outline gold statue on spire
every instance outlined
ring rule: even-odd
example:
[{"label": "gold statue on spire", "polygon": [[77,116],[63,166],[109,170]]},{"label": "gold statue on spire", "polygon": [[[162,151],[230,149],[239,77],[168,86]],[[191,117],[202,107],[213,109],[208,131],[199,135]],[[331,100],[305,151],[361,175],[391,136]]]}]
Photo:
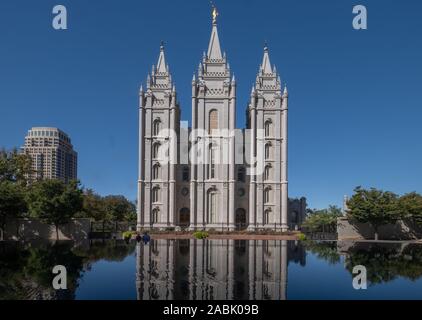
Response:
[{"label": "gold statue on spire", "polygon": [[217,22],[217,18],[219,14],[217,10],[217,9],[213,3],[212,5],[212,17],[213,21],[212,19],[213,24],[216,24]]}]

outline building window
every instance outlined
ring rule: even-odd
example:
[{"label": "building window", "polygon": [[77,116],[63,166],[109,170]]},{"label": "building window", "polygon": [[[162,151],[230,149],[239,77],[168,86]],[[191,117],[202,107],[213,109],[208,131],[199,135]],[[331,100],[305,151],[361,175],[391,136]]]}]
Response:
[{"label": "building window", "polygon": [[189,173],[189,167],[185,166],[183,169],[182,176],[183,181],[188,181],[190,180]]},{"label": "building window", "polygon": [[246,178],[245,175],[246,177],[246,171],[244,167],[240,167],[238,170],[238,181],[243,182],[245,182]]},{"label": "building window", "polygon": [[216,110],[211,110],[209,114],[209,134],[212,134],[212,131],[218,129],[218,111]]},{"label": "building window", "polygon": [[264,203],[270,203],[271,199],[271,188],[266,188],[264,191]]},{"label": "building window", "polygon": [[159,164],[155,164],[153,168],[153,179],[159,179],[160,167],[160,165]]},{"label": "building window", "polygon": [[270,224],[271,222],[271,211],[272,210],[269,209],[265,210],[264,215],[264,224]]},{"label": "building window", "polygon": [[156,119],[155,121],[154,119],[153,128],[153,134],[154,136],[158,136],[160,131],[160,119]]},{"label": "building window", "polygon": [[269,143],[268,142],[265,146],[265,158],[266,160],[270,159],[271,155],[271,144]]},{"label": "building window", "polygon": [[208,179],[214,179],[215,177],[215,147],[211,144],[210,143],[208,153],[209,157],[208,162]]},{"label": "building window", "polygon": [[213,190],[208,193],[208,201],[207,206],[208,208],[207,213],[208,223],[214,223],[216,222],[217,206],[217,192],[214,190]]},{"label": "building window", "polygon": [[156,188],[153,188],[152,196],[152,200],[154,203],[159,202],[160,198],[160,191],[159,187],[154,187]]},{"label": "building window", "polygon": [[270,137],[272,134],[272,124],[271,120],[267,120],[265,123],[264,127],[265,131],[265,135],[266,137]]},{"label": "building window", "polygon": [[158,158],[160,145],[159,143],[155,143],[153,146],[153,158]]},{"label": "building window", "polygon": [[153,208],[152,214],[152,218],[151,220],[153,221],[150,221],[154,224],[159,222],[159,210],[160,209],[156,208],[154,210]]},{"label": "building window", "polygon": [[268,164],[265,168],[264,176],[264,180],[269,180],[271,175],[271,166],[269,165]]}]

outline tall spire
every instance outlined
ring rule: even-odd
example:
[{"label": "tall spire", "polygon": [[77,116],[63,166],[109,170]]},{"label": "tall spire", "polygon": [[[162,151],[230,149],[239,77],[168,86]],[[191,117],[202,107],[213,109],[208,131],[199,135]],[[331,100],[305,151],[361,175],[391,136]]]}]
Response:
[{"label": "tall spire", "polygon": [[261,69],[264,75],[265,74],[271,74],[272,72],[272,70],[269,56],[268,47],[266,43],[265,42],[264,49],[264,53],[263,60],[261,65]]},{"label": "tall spire", "polygon": [[160,49],[160,53],[156,69],[158,73],[164,73],[168,71],[167,65],[166,65],[164,49],[164,44],[162,40],[161,42]]},{"label": "tall spire", "polygon": [[215,6],[213,4],[212,18],[213,16],[212,25],[212,30],[208,49],[208,53],[207,55],[208,59],[222,59],[222,54],[219,39],[217,28],[217,20],[218,12]]}]

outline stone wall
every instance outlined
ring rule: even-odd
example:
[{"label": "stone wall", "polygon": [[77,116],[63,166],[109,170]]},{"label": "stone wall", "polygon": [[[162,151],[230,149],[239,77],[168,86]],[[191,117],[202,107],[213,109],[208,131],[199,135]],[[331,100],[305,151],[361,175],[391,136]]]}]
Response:
[{"label": "stone wall", "polygon": [[[378,231],[379,236],[379,240],[397,240],[422,239],[422,228],[409,221],[404,221],[400,220],[393,224],[381,226]],[[367,223],[361,223],[349,220],[345,217],[342,217],[337,220],[337,226],[338,240],[357,239],[374,239],[375,235],[373,227]]]},{"label": "stone wall", "polygon": [[[36,219],[21,219],[17,220],[12,220],[7,222],[5,229],[4,240],[33,240],[37,239],[56,240],[56,231],[55,226],[46,224]],[[90,219],[74,219],[69,223],[59,227],[59,236],[58,240],[74,240],[78,241],[88,239],[90,228]]]}]

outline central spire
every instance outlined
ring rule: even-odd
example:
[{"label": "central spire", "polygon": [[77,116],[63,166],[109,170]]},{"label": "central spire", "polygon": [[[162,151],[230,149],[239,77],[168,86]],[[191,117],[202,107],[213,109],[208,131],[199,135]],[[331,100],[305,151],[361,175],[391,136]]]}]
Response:
[{"label": "central spire", "polygon": [[222,56],[220,44],[217,28],[217,16],[219,15],[217,10],[215,6],[213,4],[212,19],[213,17],[212,24],[212,30],[207,55],[208,59],[222,59]]},{"label": "central spire", "polygon": [[160,53],[157,64],[157,72],[162,73],[168,72],[166,62],[165,60],[164,45],[163,41],[162,40],[161,42],[160,49]]},{"label": "central spire", "polygon": [[261,66],[261,70],[262,70],[264,74],[270,74],[272,73],[270,60],[269,56],[269,52],[267,44],[265,43],[264,47],[264,51],[263,60]]}]

